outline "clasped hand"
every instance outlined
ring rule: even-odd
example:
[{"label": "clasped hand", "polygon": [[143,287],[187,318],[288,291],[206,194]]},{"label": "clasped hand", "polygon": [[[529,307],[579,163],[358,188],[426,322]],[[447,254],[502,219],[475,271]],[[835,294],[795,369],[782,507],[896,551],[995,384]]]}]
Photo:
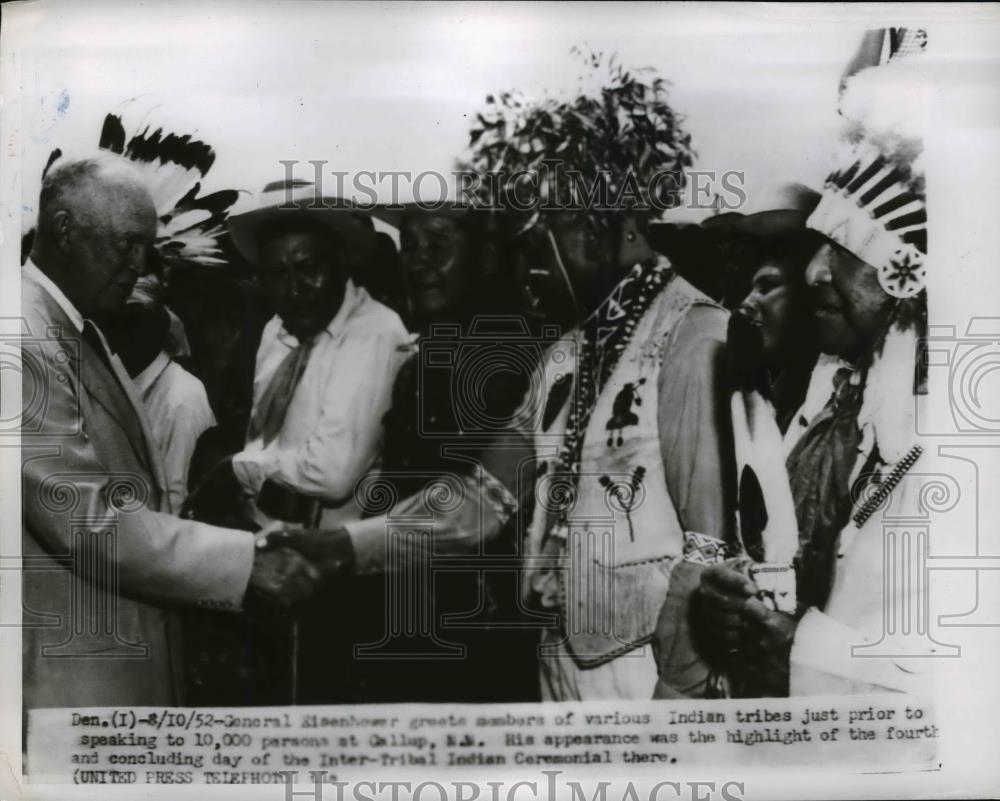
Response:
[{"label": "clasped hand", "polygon": [[277,547],[269,550],[256,550],[247,592],[247,604],[251,609],[257,607],[266,610],[288,610],[315,594],[321,581],[321,571],[300,553],[288,547]]},{"label": "clasped hand", "polygon": [[[277,523],[257,533],[257,553],[250,585],[256,594],[272,605],[287,609],[315,594],[321,587],[340,577],[353,574],[357,565],[352,536],[346,529],[291,529]],[[450,509],[433,511],[428,492],[421,492],[399,501],[381,522],[375,517],[358,529],[358,536],[364,538],[370,562],[372,549],[387,548],[387,523],[393,519],[427,519],[434,540],[433,553],[464,553],[476,550],[480,544],[497,537],[516,505],[512,497],[499,483],[484,475],[464,477],[460,501]],[[381,559],[386,568],[396,560]]]},{"label": "clasped hand", "polygon": [[324,530],[318,529],[290,529],[280,522],[266,527],[256,534],[256,549],[254,569],[249,584],[265,603],[287,609],[311,597],[336,575],[349,571],[353,563],[353,550],[349,534],[343,529]]},{"label": "clasped hand", "polygon": [[699,641],[709,658],[737,670],[748,694],[763,696],[787,696],[789,683],[789,659],[797,623],[795,616],[769,608],[758,597],[759,589],[753,581],[729,563],[710,566],[703,572],[700,585],[693,595],[693,609]]}]

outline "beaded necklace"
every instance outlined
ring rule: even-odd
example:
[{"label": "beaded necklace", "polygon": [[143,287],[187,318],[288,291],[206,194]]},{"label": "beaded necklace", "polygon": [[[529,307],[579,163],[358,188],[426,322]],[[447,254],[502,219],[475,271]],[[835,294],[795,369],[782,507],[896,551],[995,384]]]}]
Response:
[{"label": "beaded necklace", "polygon": [[[659,257],[652,264],[636,264],[601,305],[583,324],[576,380],[578,390],[572,394],[565,435],[560,454],[559,474],[567,479],[565,487],[574,498],[578,487],[582,446],[590,418],[607,381],[632,338],[638,324],[674,273],[666,259]],[[572,506],[571,502],[563,505],[553,530],[565,532],[567,513]]]}]

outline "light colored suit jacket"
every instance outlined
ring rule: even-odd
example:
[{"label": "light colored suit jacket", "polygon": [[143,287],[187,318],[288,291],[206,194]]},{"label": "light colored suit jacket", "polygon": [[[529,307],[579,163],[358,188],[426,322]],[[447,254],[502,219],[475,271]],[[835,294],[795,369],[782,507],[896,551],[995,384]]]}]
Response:
[{"label": "light colored suit jacket", "polygon": [[23,563],[23,699],[26,707],[125,705],[168,705],[180,703],[180,645],[174,608],[183,605],[239,610],[253,564],[253,537],[247,533],[187,521],[170,514],[162,467],[131,382],[115,356],[108,366],[38,279],[34,267],[28,264],[22,283],[24,334],[22,341],[23,385],[22,441]]}]

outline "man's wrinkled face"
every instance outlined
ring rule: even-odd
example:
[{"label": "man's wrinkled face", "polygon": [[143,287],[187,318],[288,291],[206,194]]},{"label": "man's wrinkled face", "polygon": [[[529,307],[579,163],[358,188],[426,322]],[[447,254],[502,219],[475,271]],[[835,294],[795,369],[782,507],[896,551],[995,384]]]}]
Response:
[{"label": "man's wrinkled face", "polygon": [[300,340],[313,337],[327,326],[336,314],[342,304],[348,276],[340,264],[335,243],[317,232],[307,231],[292,231],[269,238],[260,245],[258,272],[264,290],[274,302],[276,311],[287,331]]},{"label": "man's wrinkled face", "polygon": [[94,186],[86,204],[78,204],[72,213],[67,236],[73,267],[68,279],[67,294],[85,317],[100,318],[121,310],[125,305],[139,277],[148,273],[150,253],[157,234],[157,215],[150,196],[142,188],[127,186]]},{"label": "man's wrinkled face", "polygon": [[851,360],[870,349],[885,326],[892,299],[882,289],[878,281],[876,270],[840,246],[828,241],[821,246],[807,267],[806,281],[813,304],[818,342],[822,351]]},{"label": "man's wrinkled face", "polygon": [[427,213],[408,215],[403,222],[400,234],[400,259],[407,292],[414,316],[419,319],[429,319],[457,312],[468,295],[474,279],[470,255],[471,248],[465,233],[457,221],[449,217]]}]

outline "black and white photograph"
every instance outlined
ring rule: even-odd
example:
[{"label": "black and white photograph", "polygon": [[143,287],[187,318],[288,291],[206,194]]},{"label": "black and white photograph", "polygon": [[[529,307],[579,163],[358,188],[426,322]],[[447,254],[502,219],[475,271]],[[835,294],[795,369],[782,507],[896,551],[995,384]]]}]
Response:
[{"label": "black and white photograph", "polygon": [[1000,4],[227,2],[16,1],[4,3],[0,42],[0,281],[0,799],[252,798],[525,800],[996,797],[1000,652],[1000,277],[997,272],[1000,166]]}]

